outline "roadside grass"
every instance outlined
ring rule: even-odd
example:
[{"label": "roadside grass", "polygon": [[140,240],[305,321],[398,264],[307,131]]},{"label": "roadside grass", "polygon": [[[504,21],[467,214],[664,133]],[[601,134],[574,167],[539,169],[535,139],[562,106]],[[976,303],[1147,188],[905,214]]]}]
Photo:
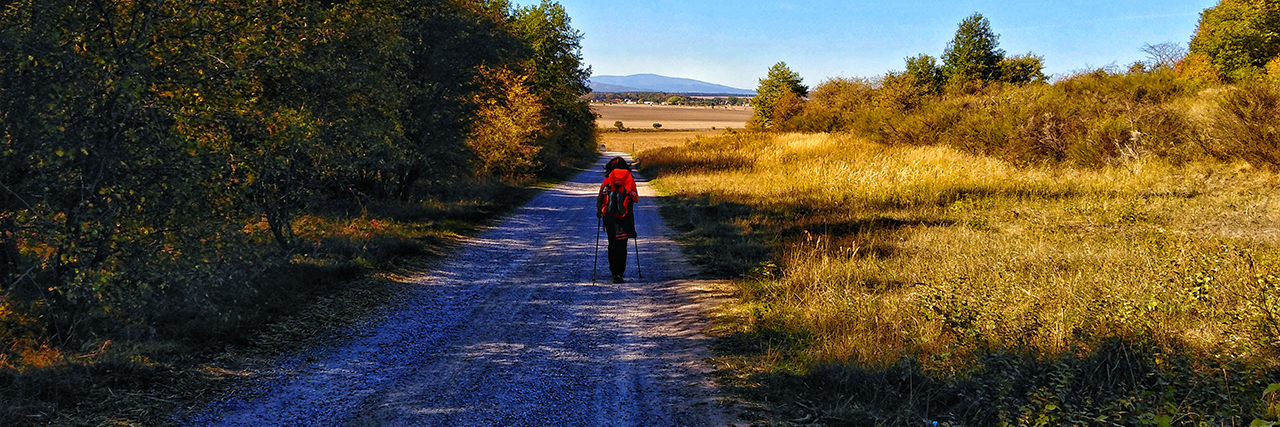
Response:
[{"label": "roadside grass", "polygon": [[715,352],[722,380],[761,405],[763,418],[843,425],[916,425],[933,421],[958,425],[1022,425],[1247,424],[1256,418],[1274,420],[1280,404],[1268,385],[1280,382],[1280,177],[1242,164],[1187,162],[1174,166],[1152,156],[1100,168],[1077,169],[1066,166],[1012,166],[996,159],[936,146],[887,146],[840,134],[736,134],[696,139],[683,146],[642,150],[638,157],[664,198],[663,214],[706,274],[737,279],[737,300],[717,312]]},{"label": "roadside grass", "polygon": [[[271,370],[283,358],[308,358],[315,347],[340,344],[364,321],[417,288],[407,277],[441,259],[457,242],[527,201],[544,183],[520,187],[491,182],[437,193],[437,197],[417,203],[377,203],[328,206],[298,218],[294,224],[298,247],[292,255],[238,283],[216,289],[221,294],[202,296],[197,307],[177,291],[168,292],[151,319],[130,319],[131,326],[115,334],[94,339],[73,352],[64,345],[36,339],[18,340],[0,356],[0,426],[169,425],[175,413],[199,408]],[[13,333],[34,319],[21,319],[0,300],[0,330]],[[243,231],[253,239],[270,240],[265,223],[248,223]]]}]

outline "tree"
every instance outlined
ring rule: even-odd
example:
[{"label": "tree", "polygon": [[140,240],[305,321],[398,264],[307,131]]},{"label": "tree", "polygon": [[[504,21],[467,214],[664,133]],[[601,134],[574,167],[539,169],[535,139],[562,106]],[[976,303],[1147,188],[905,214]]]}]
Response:
[{"label": "tree", "polygon": [[1004,51],[999,49],[998,42],[999,36],[992,31],[988,20],[979,13],[975,13],[961,22],[953,40],[949,42],[942,56],[943,63],[942,70],[948,80],[967,80],[994,81],[1000,77],[1000,61],[1004,59]]},{"label": "tree", "polygon": [[1000,80],[1005,82],[1019,84],[1037,82],[1042,82],[1048,79],[1043,72],[1043,58],[1030,53],[1025,55],[1015,56],[1002,59],[999,63],[1000,75]]},{"label": "tree", "polygon": [[1210,83],[1219,83],[1223,81],[1223,76],[1213,64],[1209,56],[1203,53],[1193,53],[1188,55],[1176,65],[1174,71],[1179,78]]},{"label": "tree", "polygon": [[[504,0],[364,0],[358,1],[248,0],[188,2],[83,0],[8,1],[0,14],[0,312],[19,302],[38,308],[50,334],[67,342],[70,334],[88,335],[84,315],[133,322],[151,315],[140,307],[171,309],[162,297],[177,292],[189,316],[223,316],[211,299],[235,286],[251,286],[248,276],[274,264],[291,262],[284,256],[306,248],[292,243],[293,218],[372,187],[369,196],[387,199],[396,192],[409,198],[416,183],[460,184],[480,174],[514,177],[537,171],[540,157],[593,153],[594,117],[577,96],[587,92],[578,46],[581,35],[569,27],[563,9],[551,2],[514,12]],[[0,341],[0,359],[9,346]]]},{"label": "tree", "polygon": [[[168,19],[181,11],[153,4],[122,5],[110,1],[10,2],[0,19],[0,300],[40,301],[47,311],[42,317],[55,337],[67,340],[79,318],[101,307],[104,296],[117,292],[124,256],[148,244],[163,247],[167,227],[182,227],[184,219],[199,227],[198,213],[188,212],[188,191],[200,187],[192,178],[201,176],[198,157],[187,155],[189,146],[175,136],[159,95],[150,85],[155,79],[176,77],[168,63],[150,60],[164,51],[149,42],[168,26],[166,19],[155,19],[158,25],[141,25],[137,16]],[[138,224],[153,227],[150,231],[139,230]],[[165,203],[183,203],[179,208]]]},{"label": "tree", "polygon": [[1145,44],[1141,50],[1148,55],[1147,67],[1151,70],[1173,70],[1179,62],[1183,60],[1188,54],[1187,47],[1173,42],[1163,42],[1155,45]]},{"label": "tree", "polygon": [[787,123],[793,118],[800,114],[804,105],[801,99],[795,93],[787,91],[782,93],[775,101],[773,105],[770,121],[775,129],[787,131],[795,130]]},{"label": "tree", "polygon": [[541,159],[544,163],[564,163],[595,155],[595,115],[581,96],[591,92],[587,82],[592,70],[582,63],[581,46],[582,33],[571,27],[569,16],[560,4],[548,0],[544,0],[538,5],[517,9],[510,20],[512,32],[531,49],[528,59],[532,64],[534,72],[529,82],[532,92],[540,98],[545,106],[549,131],[538,143],[542,146]]},{"label": "tree", "polygon": [[[245,220],[267,213],[278,236],[287,232],[287,217],[315,188],[313,178],[331,176],[348,145],[317,143],[325,129],[316,118],[332,110],[317,110],[301,93],[316,85],[302,69],[322,30],[305,21],[320,11],[289,1],[219,4],[171,2],[53,1],[14,3],[0,17],[0,136],[4,143],[0,153],[0,254],[4,259],[0,280],[18,289],[0,289],[22,300],[38,300],[49,309],[45,319],[52,334],[68,340],[78,317],[114,312],[117,319],[139,314],[137,308],[163,289],[210,288],[236,280],[223,269],[230,263],[265,263],[259,253],[243,244]],[[25,268],[20,275],[10,277],[11,266]]]},{"label": "tree", "polygon": [[[436,187],[468,178],[472,172],[466,139],[471,130],[477,109],[475,94],[484,88],[483,82],[479,75],[482,67],[492,64],[511,64],[531,56],[528,46],[507,27],[506,10],[486,9],[482,0],[431,0],[407,2],[399,12],[400,23],[397,33],[406,40],[407,62],[405,69],[409,99],[402,111],[405,137],[412,148],[407,159],[401,161],[397,173],[400,199],[408,199],[414,197],[414,186],[424,181]],[[529,83],[535,93],[540,91],[535,78]],[[541,64],[535,63],[533,67],[541,72]]]},{"label": "tree", "polygon": [[774,106],[786,93],[797,98],[807,95],[808,87],[801,84],[802,80],[798,74],[790,69],[785,62],[779,62],[770,68],[766,78],[760,80],[756,91],[757,95],[752,101],[754,109],[752,118],[749,123],[749,127],[762,130],[770,128],[774,125]]},{"label": "tree", "polygon": [[910,57],[906,59],[906,75],[913,79],[915,83],[926,89],[927,92],[932,93],[939,91],[943,83],[944,76],[942,71],[937,65],[935,58],[926,54],[921,54],[914,57]]},{"label": "tree", "polygon": [[513,180],[526,179],[537,173],[542,165],[538,160],[538,154],[543,148],[532,144],[546,131],[542,114],[542,106],[530,92],[525,83],[527,76],[504,68],[483,68],[480,72],[488,87],[476,94],[473,102],[480,105],[474,125],[466,142],[476,156],[475,167],[477,174]]},{"label": "tree", "polygon": [[1233,80],[1240,80],[1262,72],[1261,67],[1280,54],[1280,0],[1222,0],[1218,5],[1202,12],[1197,30],[1190,44],[1190,54],[1205,54],[1219,73]]}]

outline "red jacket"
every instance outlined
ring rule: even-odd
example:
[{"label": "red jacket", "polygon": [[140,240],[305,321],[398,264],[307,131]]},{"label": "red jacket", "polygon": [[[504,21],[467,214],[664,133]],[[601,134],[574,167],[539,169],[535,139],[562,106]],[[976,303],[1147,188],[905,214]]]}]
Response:
[{"label": "red jacket", "polygon": [[629,170],[620,168],[616,168],[609,172],[603,181],[597,199],[597,210],[602,215],[606,213],[605,198],[606,193],[616,185],[621,185],[622,189],[628,196],[626,202],[627,211],[630,216],[633,205],[639,201],[636,184]]}]

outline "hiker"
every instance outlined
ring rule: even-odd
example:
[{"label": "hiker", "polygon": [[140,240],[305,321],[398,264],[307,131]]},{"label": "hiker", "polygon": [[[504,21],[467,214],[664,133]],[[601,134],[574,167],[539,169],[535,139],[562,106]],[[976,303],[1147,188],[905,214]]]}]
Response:
[{"label": "hiker", "polygon": [[605,177],[597,198],[597,216],[602,219],[607,235],[608,247],[607,256],[614,283],[622,283],[627,260],[627,240],[636,237],[635,222],[633,208],[639,199],[635,182],[630,172],[631,166],[621,157],[615,157],[605,164]]}]

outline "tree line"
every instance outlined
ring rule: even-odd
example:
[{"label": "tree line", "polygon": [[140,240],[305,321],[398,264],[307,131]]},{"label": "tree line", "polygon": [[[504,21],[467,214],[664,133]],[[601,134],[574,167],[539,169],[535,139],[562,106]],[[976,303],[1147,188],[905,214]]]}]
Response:
[{"label": "tree line", "polygon": [[[1015,84],[1046,81],[1047,77],[1043,73],[1043,58],[1032,53],[1008,58],[999,46],[999,35],[992,30],[989,20],[978,12],[962,20],[952,41],[948,43],[941,57],[942,63],[932,56],[924,54],[906,58],[905,71],[888,72],[880,81],[886,86],[902,85],[918,95],[940,94],[946,89],[950,92],[969,90],[982,84],[1002,82]],[[761,80],[757,90],[756,109],[750,126],[757,129],[770,128],[795,115],[803,97],[809,95],[809,88],[801,84],[802,79],[782,61],[770,68],[766,78]]]},{"label": "tree line", "polygon": [[703,106],[716,106],[720,105],[739,106],[749,104],[751,97],[728,96],[699,96],[658,92],[607,92],[605,93],[592,93],[582,96],[583,99],[590,102],[607,103],[635,102],[642,103],[648,102],[657,104],[664,103],[670,105]]},{"label": "tree line", "polygon": [[[985,17],[976,13],[964,19],[938,60],[926,53],[906,58],[904,71],[891,71],[878,78],[839,78],[825,81],[811,90],[784,61],[774,65],[760,82],[749,129],[778,131],[851,132],[890,144],[942,144],[1019,163],[1062,162],[1094,166],[1147,155],[1158,155],[1177,162],[1204,156],[1246,160],[1265,167],[1280,167],[1280,142],[1270,130],[1280,111],[1280,38],[1274,33],[1280,20],[1280,1],[1225,0],[1202,13],[1199,27],[1187,46],[1170,42],[1142,47],[1151,58],[1122,69],[1111,67],[1062,75],[1051,81],[1043,72],[1043,58],[1032,53],[1008,57],[999,46],[999,36]],[[1183,105],[1194,97],[1214,107],[1202,113],[1190,111]],[[1201,91],[1209,87],[1222,87],[1223,91]]]},{"label": "tree line", "polygon": [[[10,339],[22,329],[38,328],[63,341],[104,319],[135,324],[156,301],[181,295],[194,308],[215,289],[248,280],[273,260],[297,251],[294,219],[332,202],[380,200],[409,203],[482,180],[521,181],[595,154],[593,115],[579,97],[588,92],[589,69],[581,63],[580,35],[561,6],[548,0],[534,6],[514,7],[506,0],[245,0],[203,1],[19,0],[0,8],[0,339]],[[261,222],[269,231],[269,241],[261,241],[245,229]]]}]

